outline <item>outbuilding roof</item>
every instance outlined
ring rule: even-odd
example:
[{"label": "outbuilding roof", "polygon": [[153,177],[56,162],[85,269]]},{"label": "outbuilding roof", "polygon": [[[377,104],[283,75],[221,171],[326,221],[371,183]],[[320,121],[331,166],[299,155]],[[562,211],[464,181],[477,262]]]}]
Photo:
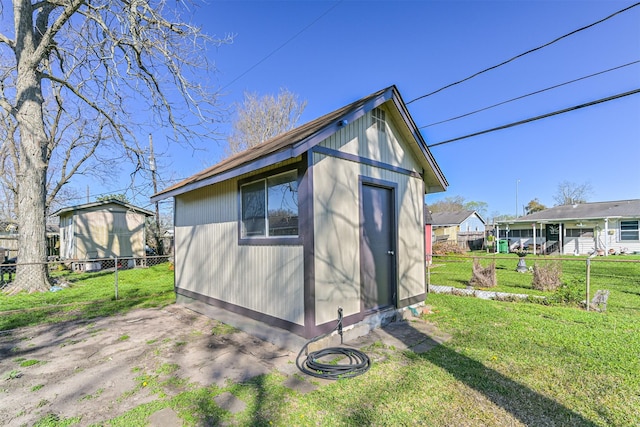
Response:
[{"label": "outbuilding roof", "polygon": [[633,199],[617,201],[584,203],[571,205],[563,205],[550,208],[511,220],[499,221],[502,223],[508,222],[508,223],[544,221],[569,220],[576,220],[614,218],[640,218],[640,199]]},{"label": "outbuilding roof", "polygon": [[228,158],[215,165],[155,194],[151,200],[157,201],[230,179],[255,170],[297,157],[309,150],[348,124],[375,108],[388,101],[392,101],[400,118],[413,140],[411,145],[424,170],[422,177],[430,192],[444,191],[448,184],[409,113],[396,87],[390,86],[350,104]]},{"label": "outbuilding roof", "polygon": [[136,212],[142,214],[146,216],[153,216],[154,214],[150,211],[130,204],[116,199],[111,199],[109,200],[99,201],[66,207],[59,210],[52,214],[52,216],[59,216],[66,213],[84,210],[105,205],[112,204],[120,205],[128,210]]},{"label": "outbuilding roof", "polygon": [[431,213],[432,219],[431,224],[435,226],[448,226],[459,225],[471,216],[475,214],[484,224],[485,222],[475,211],[463,210],[458,211],[444,212],[439,212]]}]

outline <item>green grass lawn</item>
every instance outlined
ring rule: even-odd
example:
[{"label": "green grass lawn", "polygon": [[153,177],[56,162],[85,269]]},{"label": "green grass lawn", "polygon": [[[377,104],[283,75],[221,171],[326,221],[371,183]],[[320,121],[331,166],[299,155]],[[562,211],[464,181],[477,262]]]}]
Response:
[{"label": "green grass lawn", "polygon": [[169,262],[142,269],[119,270],[117,283],[118,299],[115,298],[116,292],[115,273],[107,271],[91,273],[56,272],[52,274],[53,278],[65,284],[62,291],[28,294],[22,293],[11,297],[0,292],[0,331],[45,323],[55,323],[63,321],[112,315],[135,308],[152,307],[160,307],[175,302],[173,271],[169,271]]},{"label": "green grass lawn", "polygon": [[[488,266],[493,260],[496,264],[497,286],[490,290],[502,292],[536,295],[548,295],[550,294],[532,289],[532,273],[520,273],[515,271],[518,261],[517,254],[501,254],[497,256],[483,252],[478,252],[463,256],[434,256],[433,265],[430,271],[430,283],[434,285],[449,286],[463,288],[467,286],[472,275],[473,257],[478,258],[482,266]],[[597,289],[610,290],[607,310],[628,310],[632,312],[640,311],[640,256],[624,256],[598,257],[591,260],[590,297],[592,298]],[[529,267],[535,264],[543,265],[553,262],[561,262],[562,281],[583,290],[582,300],[586,295],[586,257],[565,256],[561,257],[546,257],[529,255],[524,258]]]},{"label": "green grass lawn", "polygon": [[[425,318],[453,335],[452,340],[421,355],[408,352],[388,352],[385,360],[374,364],[369,372],[353,379],[335,381],[307,394],[301,394],[284,387],[282,375],[274,372],[242,383],[233,383],[223,387],[189,388],[173,397],[143,405],[110,422],[110,426],[142,425],[151,413],[164,407],[172,407],[188,425],[216,425],[220,423],[248,426],[361,426],[365,425],[392,426],[428,425],[433,426],[471,425],[494,426],[514,425],[589,426],[632,426],[640,424],[640,319],[637,315],[588,312],[573,308],[524,303],[489,301],[466,297],[431,294],[426,300],[434,312]],[[235,415],[225,412],[212,403],[214,396],[229,391],[246,403],[247,409]],[[389,351],[380,343],[364,350],[370,355]]]},{"label": "green grass lawn", "polygon": [[[423,354],[394,351],[379,343],[364,350],[370,355],[385,354],[385,360],[374,363],[370,371],[356,378],[329,383],[308,394],[301,394],[283,386],[284,376],[276,371],[245,382],[206,387],[196,386],[178,378],[166,383],[148,383],[147,387],[157,390],[157,399],[141,405],[104,425],[121,426],[146,425],[149,414],[166,407],[174,408],[186,425],[214,425],[221,424],[250,426],[363,425],[396,426],[428,425],[433,426],[474,425],[640,426],[640,312],[637,264],[621,265],[593,261],[593,275],[606,278],[606,288],[613,291],[607,312],[587,312],[575,307],[484,300],[461,296],[429,294],[426,301],[433,311],[424,318],[452,336],[451,340]],[[116,313],[133,307],[160,306],[173,302],[173,273],[164,264],[147,269],[120,272],[119,301],[113,299],[113,276],[87,276],[61,292],[37,295],[0,296],[0,330],[26,325]],[[451,285],[469,279],[471,261],[463,258],[433,269],[431,281]],[[499,284],[500,291],[528,291],[527,274],[510,273],[518,259],[504,259],[504,283]],[[244,411],[233,415],[219,408],[212,397],[228,391],[247,404]],[[563,268],[563,274],[579,274],[584,265],[576,263]],[[140,375],[139,381],[153,382],[152,377]],[[33,315],[42,311],[52,316]]]}]

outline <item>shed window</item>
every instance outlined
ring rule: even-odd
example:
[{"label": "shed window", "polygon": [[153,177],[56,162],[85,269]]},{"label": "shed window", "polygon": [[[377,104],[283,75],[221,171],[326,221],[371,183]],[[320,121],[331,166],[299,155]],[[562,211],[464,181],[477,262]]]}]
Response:
[{"label": "shed window", "polygon": [[297,172],[292,171],[252,182],[241,186],[241,196],[242,238],[264,237],[298,236],[298,195]]},{"label": "shed window", "polygon": [[640,240],[639,225],[639,221],[620,221],[620,240]]}]

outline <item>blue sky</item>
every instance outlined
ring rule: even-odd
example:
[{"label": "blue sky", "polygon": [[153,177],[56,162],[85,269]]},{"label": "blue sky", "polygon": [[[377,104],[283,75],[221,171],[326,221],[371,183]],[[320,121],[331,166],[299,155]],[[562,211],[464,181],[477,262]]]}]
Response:
[{"label": "blue sky", "polygon": [[[631,5],[630,1],[342,1],[211,1],[191,11],[205,32],[217,36],[236,34],[233,44],[210,49],[208,58],[219,69],[214,78],[226,94],[220,101],[227,107],[242,101],[243,91],[275,95],[282,86],[309,102],[299,124],[313,119],[395,83],[406,102],[534,48]],[[553,196],[560,181],[591,184],[593,191],[588,200],[598,201],[640,198],[640,93],[576,111],[432,148],[432,152],[450,184],[447,192],[426,196],[429,203],[451,195],[488,203],[488,214],[515,214],[517,194],[519,210],[534,197],[547,206],[553,206]],[[424,126],[535,91],[621,65],[640,60],[640,6],[533,53],[439,93],[409,104],[409,110],[418,126]],[[640,88],[640,63],[456,120],[421,129],[428,145]],[[224,158],[224,141],[202,143],[200,152],[165,148],[161,129],[153,142],[167,156],[159,161],[164,177],[184,178]],[[228,133],[229,123],[221,123],[218,132]],[[91,193],[114,191],[98,186]],[[128,170],[122,169],[122,183],[128,179]],[[136,201],[147,206],[149,199]]]}]

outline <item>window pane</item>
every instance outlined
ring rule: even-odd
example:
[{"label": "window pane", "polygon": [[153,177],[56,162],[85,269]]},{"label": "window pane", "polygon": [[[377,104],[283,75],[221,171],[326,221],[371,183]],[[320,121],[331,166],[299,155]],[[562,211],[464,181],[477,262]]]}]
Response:
[{"label": "window pane", "polygon": [[242,207],[242,237],[261,236],[266,236],[265,221],[265,181],[261,180],[241,187]]},{"label": "window pane", "polygon": [[593,237],[593,229],[591,228],[569,229],[570,228],[566,229],[566,236],[569,237],[580,237],[584,238],[589,237]]},{"label": "window pane", "polygon": [[620,240],[640,240],[640,235],[638,227],[639,221],[621,221],[620,224],[621,233],[620,234]]},{"label": "window pane", "polygon": [[294,171],[288,173],[276,176],[268,179],[268,212],[269,236],[298,236],[298,198],[297,173]]}]

